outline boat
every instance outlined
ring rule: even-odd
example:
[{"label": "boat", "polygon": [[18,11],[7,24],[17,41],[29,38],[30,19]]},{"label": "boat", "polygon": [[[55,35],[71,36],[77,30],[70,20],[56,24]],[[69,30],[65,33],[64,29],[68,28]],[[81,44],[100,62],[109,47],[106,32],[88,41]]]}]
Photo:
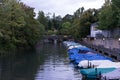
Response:
[{"label": "boat", "polygon": [[107,73],[115,70],[117,68],[91,68],[87,69],[80,69],[80,73],[84,76],[86,76],[84,77],[88,80],[89,79],[95,79],[102,75],[103,73]]},{"label": "boat", "polygon": [[93,53],[89,54],[80,54],[75,58],[75,62],[79,64],[79,61],[80,63],[83,59],[84,57],[84,60],[90,60],[88,61],[97,60],[111,60],[112,62],[112,59],[101,55],[97,53]]},{"label": "boat", "polygon": [[90,60],[92,61],[87,60],[83,60],[79,62],[78,67],[82,68],[86,68],[93,67],[93,68],[98,66],[103,63],[109,63],[113,61],[109,60]]},{"label": "boat", "polygon": [[101,80],[120,80],[120,68],[116,69],[110,72],[102,74],[101,76]]},{"label": "boat", "polygon": [[105,63],[101,63],[98,67],[97,65],[97,68],[109,68],[113,67],[116,68],[120,68],[120,62],[109,62]]}]

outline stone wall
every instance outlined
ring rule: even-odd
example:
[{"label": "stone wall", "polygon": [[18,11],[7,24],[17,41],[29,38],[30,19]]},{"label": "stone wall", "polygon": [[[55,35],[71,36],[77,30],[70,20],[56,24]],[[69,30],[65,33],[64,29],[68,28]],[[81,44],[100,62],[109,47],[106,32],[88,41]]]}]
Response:
[{"label": "stone wall", "polygon": [[90,48],[91,48],[96,51],[102,54],[112,58],[115,60],[120,61],[120,41],[118,39],[105,38],[101,39],[91,39],[93,40],[89,39],[84,39],[83,43],[82,41],[83,45],[85,45]]},{"label": "stone wall", "polygon": [[86,43],[98,46],[102,46],[109,49],[120,49],[120,41],[117,39],[108,38],[98,39],[97,40],[96,38],[92,40],[88,39],[84,39],[84,43],[85,41]]}]

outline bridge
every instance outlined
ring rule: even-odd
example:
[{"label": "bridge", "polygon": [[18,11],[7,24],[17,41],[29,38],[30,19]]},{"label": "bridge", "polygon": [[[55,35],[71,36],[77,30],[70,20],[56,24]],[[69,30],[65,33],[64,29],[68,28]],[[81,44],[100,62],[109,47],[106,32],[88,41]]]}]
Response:
[{"label": "bridge", "polygon": [[57,43],[59,43],[63,41],[69,40],[73,40],[71,36],[63,35],[44,35],[43,40],[44,38],[44,42]]}]

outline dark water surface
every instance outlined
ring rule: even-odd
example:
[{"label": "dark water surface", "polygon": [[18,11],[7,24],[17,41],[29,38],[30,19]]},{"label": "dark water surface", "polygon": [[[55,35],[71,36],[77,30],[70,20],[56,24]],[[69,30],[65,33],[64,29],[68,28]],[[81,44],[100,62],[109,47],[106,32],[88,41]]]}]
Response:
[{"label": "dark water surface", "polygon": [[27,54],[22,54],[18,56],[14,56],[4,57],[0,57],[0,80],[81,80],[81,76],[78,70],[74,68],[75,67],[71,64],[70,63],[64,46],[63,45],[53,44],[46,44],[42,45],[38,45],[37,47],[37,51],[35,52],[31,51],[25,52]]}]

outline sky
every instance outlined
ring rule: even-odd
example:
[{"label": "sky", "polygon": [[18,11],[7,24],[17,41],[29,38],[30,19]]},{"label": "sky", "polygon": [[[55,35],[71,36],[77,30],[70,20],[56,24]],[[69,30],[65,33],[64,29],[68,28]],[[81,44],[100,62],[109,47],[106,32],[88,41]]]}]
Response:
[{"label": "sky", "polygon": [[36,15],[39,11],[43,11],[47,16],[48,13],[52,13],[48,15],[53,15],[54,12],[56,16],[61,15],[63,17],[67,14],[71,14],[72,16],[74,12],[79,8],[84,7],[85,9],[86,10],[90,8],[96,8],[94,9],[102,8],[100,7],[104,4],[104,0],[22,0],[20,1],[31,7],[35,8]]}]

